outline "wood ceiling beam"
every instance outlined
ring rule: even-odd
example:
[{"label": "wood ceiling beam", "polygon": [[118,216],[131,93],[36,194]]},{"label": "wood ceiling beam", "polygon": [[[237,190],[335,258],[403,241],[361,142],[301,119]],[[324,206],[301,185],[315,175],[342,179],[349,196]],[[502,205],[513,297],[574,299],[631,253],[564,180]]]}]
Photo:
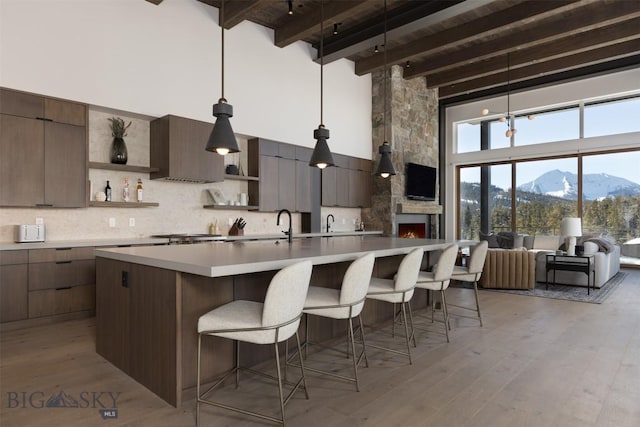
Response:
[{"label": "wood ceiling beam", "polygon": [[508,34],[486,42],[472,45],[467,48],[423,58],[419,63],[412,63],[411,68],[405,70],[404,78],[413,78],[447,70],[492,57],[503,55],[514,50],[527,48],[564,37],[625,21],[640,16],[640,1],[627,1],[615,2],[615,7],[609,2],[599,1],[567,14],[560,15],[543,23],[532,24],[515,33]]},{"label": "wood ceiling beam", "polygon": [[[441,23],[445,20],[478,8],[495,1],[496,0],[476,0],[472,2],[461,0],[433,0],[426,2],[407,2],[393,9],[389,9],[387,15],[387,33],[389,39],[404,37],[417,30]],[[384,12],[382,9],[380,14],[367,21],[347,29],[342,29],[338,37],[332,38],[324,43],[324,62],[328,63],[343,58],[351,56],[383,44],[384,24]],[[318,42],[313,47],[318,48]],[[320,61],[318,55],[316,62]]]},{"label": "wood ceiling beam", "polygon": [[[306,13],[299,18],[286,24],[275,30],[275,45],[279,47],[284,47],[297,41],[305,38],[319,31],[321,18],[320,8],[312,12]],[[368,8],[367,1],[334,1],[324,5],[324,19],[325,23],[343,21],[355,16],[360,12]],[[327,24],[324,28],[328,28]]]},{"label": "wood ceiling beam", "polygon": [[223,28],[230,29],[244,20],[245,20],[250,13],[263,7],[269,3],[269,0],[236,0],[232,1],[226,1],[225,6]]},{"label": "wood ceiling beam", "polygon": [[[556,59],[519,68],[509,72],[509,78],[511,83],[527,79],[536,78],[603,62],[640,54],[640,39],[634,39],[625,42],[562,57]],[[507,82],[507,73],[506,71],[450,85],[439,87],[439,97],[444,98],[459,95],[468,94],[475,91],[503,85]]]},{"label": "wood ceiling beam", "polygon": [[[565,0],[561,1],[536,1],[525,4],[518,4],[490,15],[476,19],[461,26],[456,26],[447,30],[418,39],[394,49],[390,49],[387,53],[387,63],[402,63],[416,56],[431,52],[438,52],[450,47],[471,41],[480,35],[484,37],[503,31],[505,27],[514,27],[519,21],[530,20],[535,17],[552,16],[579,6],[581,2],[577,0]],[[384,67],[384,58],[380,55],[373,55],[356,61],[355,69],[356,75],[363,75]]]},{"label": "wood ceiling beam", "polygon": [[[509,54],[509,65],[512,69],[557,58],[630,40],[640,38],[640,17],[624,22],[555,40],[526,49],[516,50]],[[425,75],[429,87],[438,87],[448,85],[469,79],[481,77],[505,70],[507,65],[505,57],[502,56],[440,72]]]}]

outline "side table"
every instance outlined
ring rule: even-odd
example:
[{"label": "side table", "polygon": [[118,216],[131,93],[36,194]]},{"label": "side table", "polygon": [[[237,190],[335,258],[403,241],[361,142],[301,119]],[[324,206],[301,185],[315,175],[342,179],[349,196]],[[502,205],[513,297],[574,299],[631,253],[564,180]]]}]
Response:
[{"label": "side table", "polygon": [[[546,254],[546,287],[548,290],[549,278],[549,271],[553,271],[553,284],[556,285],[556,271],[566,271],[581,272],[587,274],[587,290],[589,295],[592,281],[595,290],[595,258],[594,254],[582,255],[568,255]],[[593,273],[593,282],[591,279],[591,273]]]}]

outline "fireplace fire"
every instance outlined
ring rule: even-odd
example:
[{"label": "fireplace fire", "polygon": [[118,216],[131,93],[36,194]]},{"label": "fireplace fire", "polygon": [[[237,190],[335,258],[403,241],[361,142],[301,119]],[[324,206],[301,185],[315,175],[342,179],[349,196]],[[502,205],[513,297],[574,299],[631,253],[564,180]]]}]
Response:
[{"label": "fireplace fire", "polygon": [[404,224],[398,224],[398,237],[403,238],[426,238],[426,223],[406,223]]}]

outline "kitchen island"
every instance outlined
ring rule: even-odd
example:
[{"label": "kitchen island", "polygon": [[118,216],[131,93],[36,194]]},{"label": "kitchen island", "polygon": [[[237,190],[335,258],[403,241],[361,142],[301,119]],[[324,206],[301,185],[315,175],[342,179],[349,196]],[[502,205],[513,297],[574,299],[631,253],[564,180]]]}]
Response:
[{"label": "kitchen island", "polygon": [[[269,281],[280,268],[303,260],[309,260],[314,264],[311,285],[339,287],[344,273],[350,262],[365,253],[372,252],[376,254],[375,277],[392,277],[403,255],[420,246],[426,251],[424,264],[428,264],[429,252],[443,248],[449,242],[429,239],[407,239],[361,236],[336,239],[314,238],[295,240],[291,243],[279,241],[260,241],[188,245],[138,247],[96,250],[96,350],[101,355],[172,405],[180,407],[184,392],[194,388],[196,375],[197,321],[201,315],[212,309],[235,299],[263,300]],[[202,378],[212,378],[232,367],[234,350],[231,340],[213,339],[203,343]],[[345,334],[344,326],[334,321],[314,318],[309,328],[315,340],[326,340]],[[365,324],[373,324],[389,319],[392,314],[391,308],[368,300],[363,313]],[[241,364],[254,365],[270,357],[270,349],[252,346],[250,351],[241,351]],[[423,296],[415,295],[418,306],[425,303]]]}]

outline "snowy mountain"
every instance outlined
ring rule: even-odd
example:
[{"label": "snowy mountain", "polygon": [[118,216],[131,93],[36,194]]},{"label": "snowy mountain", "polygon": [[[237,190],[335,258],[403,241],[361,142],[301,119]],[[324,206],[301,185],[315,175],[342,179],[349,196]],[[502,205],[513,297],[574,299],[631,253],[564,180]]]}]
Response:
[{"label": "snowy mountain", "polygon": [[[624,195],[640,195],[640,185],[623,178],[617,177],[602,173],[598,174],[583,174],[583,192],[585,200],[593,200]],[[525,191],[573,200],[577,199],[577,175],[572,173],[558,170],[554,170],[546,173],[533,180],[518,187],[518,190]]]}]

